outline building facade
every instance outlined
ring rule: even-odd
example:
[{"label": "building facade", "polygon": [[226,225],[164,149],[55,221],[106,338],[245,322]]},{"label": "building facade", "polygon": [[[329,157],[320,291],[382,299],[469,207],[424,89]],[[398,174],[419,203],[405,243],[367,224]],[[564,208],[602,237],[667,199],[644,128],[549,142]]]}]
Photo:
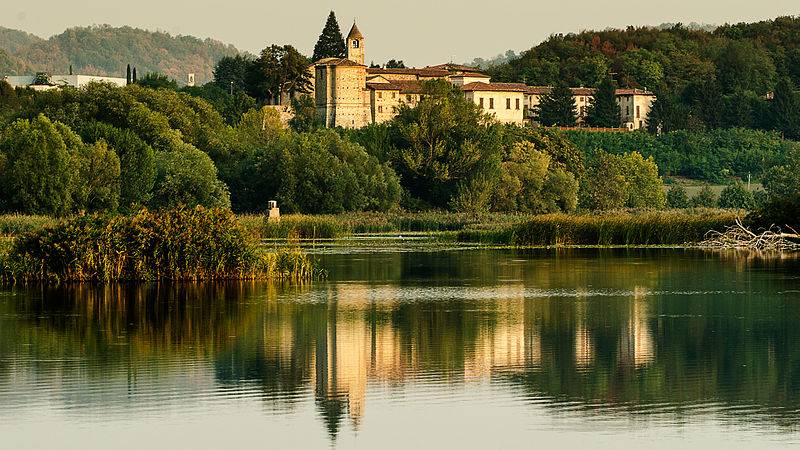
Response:
[{"label": "building facade", "polygon": [[[444,64],[422,68],[368,68],[365,64],[365,38],[355,23],[347,36],[347,58],[326,58],[316,62],[313,67],[315,100],[318,118],[327,127],[359,128],[375,123],[381,123],[391,120],[397,113],[398,108],[404,105],[414,107],[421,99],[424,80],[444,79],[461,89],[466,97],[500,122],[518,124],[535,124],[534,112],[542,97],[550,93],[552,87],[542,86],[529,86],[519,83],[495,83],[477,68],[455,64]],[[622,117],[620,126],[631,130],[644,128],[655,96],[647,91],[636,89],[619,89],[616,94]],[[583,124],[596,90],[591,88],[572,88],[579,125]]]},{"label": "building facade", "polygon": [[93,82],[101,82],[110,83],[119,86],[125,86],[127,82],[126,78],[82,75],[58,75],[36,74],[38,75],[20,76],[6,76],[1,79],[6,82],[12,87],[31,88],[35,90],[46,90],[64,86],[79,87],[83,87]]}]

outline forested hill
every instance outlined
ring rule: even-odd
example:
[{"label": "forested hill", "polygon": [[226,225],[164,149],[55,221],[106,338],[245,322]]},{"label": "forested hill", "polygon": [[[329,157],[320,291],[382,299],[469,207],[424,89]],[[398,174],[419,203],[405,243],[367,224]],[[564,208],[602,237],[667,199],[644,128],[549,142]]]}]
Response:
[{"label": "forested hill", "polygon": [[0,75],[28,74],[40,71],[55,73],[67,73],[71,64],[76,73],[125,77],[127,63],[137,67],[137,73],[141,76],[148,72],[161,72],[181,82],[185,82],[188,73],[195,73],[198,84],[212,80],[212,70],[217,61],[223,57],[239,53],[235,47],[210,39],[203,40],[189,36],[174,36],[164,32],[153,32],[130,27],[114,27],[104,25],[71,28],[60,34],[45,40],[21,31],[0,28]]},{"label": "forested hill", "polygon": [[621,85],[658,89],[662,88],[678,94],[692,84],[714,81],[723,92],[748,91],[763,94],[772,89],[781,76],[791,77],[796,84],[800,83],[800,17],[781,17],[774,20],[748,24],[724,25],[712,30],[678,25],[670,27],[630,27],[624,30],[585,31],[577,34],[554,35],[507,63],[495,66],[492,71],[496,78],[505,81],[523,81],[529,84],[554,84],[562,80],[574,86],[595,86],[610,72]]}]

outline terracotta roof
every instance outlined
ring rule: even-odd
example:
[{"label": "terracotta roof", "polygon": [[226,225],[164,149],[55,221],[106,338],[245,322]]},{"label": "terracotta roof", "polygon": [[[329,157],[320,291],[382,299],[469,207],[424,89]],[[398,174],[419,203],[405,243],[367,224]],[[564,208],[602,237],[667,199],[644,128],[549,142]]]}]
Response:
[{"label": "terracotta roof", "polygon": [[390,83],[399,88],[400,94],[423,94],[423,86],[421,82],[417,81],[393,81]]},{"label": "terracotta roof", "polygon": [[367,82],[366,85],[368,89],[379,90],[392,90],[399,91],[401,88],[393,83],[377,82]]},{"label": "terracotta roof", "polygon": [[528,87],[521,83],[493,83],[473,82],[460,87],[464,91],[480,91],[485,92],[489,91],[500,92],[526,92]]},{"label": "terracotta roof", "polygon": [[655,96],[655,94],[651,92],[646,90],[629,88],[622,89],[616,89],[616,95],[621,96],[639,95],[650,96]]},{"label": "terracotta roof", "polygon": [[346,58],[337,58],[334,57],[330,58],[325,58],[318,61],[313,64],[316,66],[322,65],[325,66],[357,66],[364,67],[364,66]]},{"label": "terracotta roof", "polygon": [[482,78],[489,79],[492,77],[491,76],[483,73],[475,72],[472,72],[468,73],[460,73],[449,76],[452,78]]},{"label": "terracotta roof", "polygon": [[363,39],[363,35],[362,34],[355,23],[355,21],[349,33],[347,38],[350,39]]},{"label": "terracotta roof", "polygon": [[527,86],[526,89],[526,94],[531,95],[546,95],[550,93],[552,89],[552,87],[546,86]]},{"label": "terracotta roof", "polygon": [[443,70],[426,68],[422,69],[410,68],[367,68],[367,73],[374,75],[388,74],[413,75],[423,77],[441,78],[449,75],[449,71]]}]

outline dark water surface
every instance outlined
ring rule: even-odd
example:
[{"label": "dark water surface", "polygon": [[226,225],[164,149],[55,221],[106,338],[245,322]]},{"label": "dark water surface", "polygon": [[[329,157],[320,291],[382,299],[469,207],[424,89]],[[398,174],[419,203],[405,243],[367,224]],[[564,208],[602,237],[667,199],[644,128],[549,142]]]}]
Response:
[{"label": "dark water surface", "polygon": [[800,441],[800,260],[769,260],[677,250],[641,251],[607,250],[554,251],[456,250],[420,252],[321,253],[319,258],[331,274],[330,281],[296,288],[257,283],[40,288],[20,287],[0,289],[0,449],[69,448],[80,449],[153,448],[229,449],[239,448],[755,448],[783,447]]}]

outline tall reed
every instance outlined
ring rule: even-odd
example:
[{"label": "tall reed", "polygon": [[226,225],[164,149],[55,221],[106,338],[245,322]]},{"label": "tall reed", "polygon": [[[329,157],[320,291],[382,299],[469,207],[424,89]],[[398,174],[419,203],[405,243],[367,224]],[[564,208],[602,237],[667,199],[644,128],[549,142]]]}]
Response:
[{"label": "tall reed", "polygon": [[313,264],[305,255],[296,250],[267,251],[238,221],[229,210],[197,208],[181,208],[157,213],[143,210],[132,216],[108,216],[96,215],[76,217],[26,234],[16,239],[2,264],[5,277],[17,280],[69,281],[93,281],[218,280],[243,280],[277,278],[286,279],[310,279],[318,273]]}]

